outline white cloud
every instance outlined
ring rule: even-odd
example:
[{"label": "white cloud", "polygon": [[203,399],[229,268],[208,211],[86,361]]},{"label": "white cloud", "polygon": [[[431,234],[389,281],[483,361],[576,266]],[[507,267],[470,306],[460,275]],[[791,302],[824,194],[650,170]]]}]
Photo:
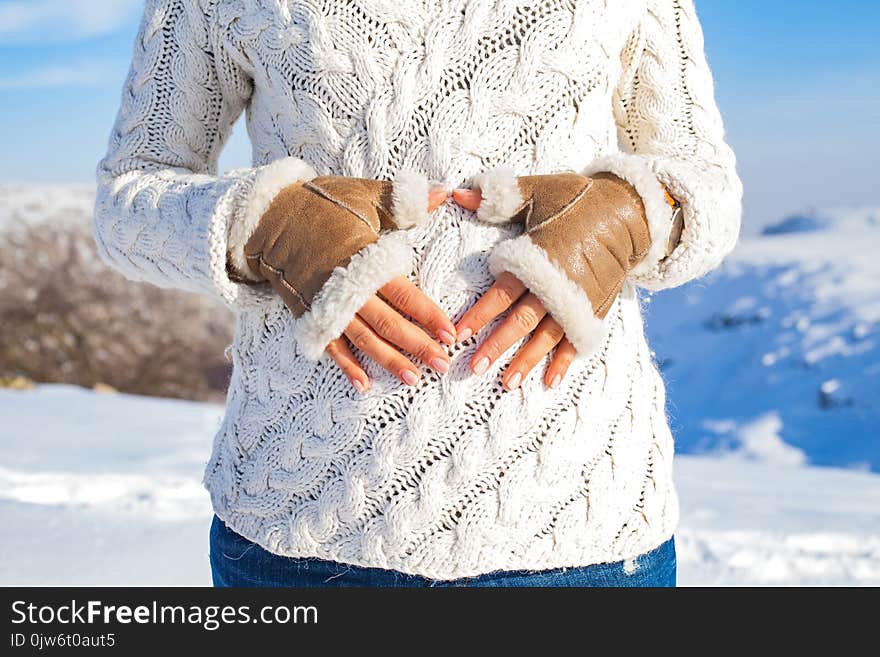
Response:
[{"label": "white cloud", "polygon": [[142,0],[10,0],[0,3],[0,45],[56,43],[78,40],[114,32],[131,20],[136,19],[142,7]]},{"label": "white cloud", "polygon": [[78,62],[60,65],[52,65],[31,69],[14,75],[0,76],[0,91],[64,87],[78,87],[99,85],[119,75],[119,62],[103,60],[83,60]]}]

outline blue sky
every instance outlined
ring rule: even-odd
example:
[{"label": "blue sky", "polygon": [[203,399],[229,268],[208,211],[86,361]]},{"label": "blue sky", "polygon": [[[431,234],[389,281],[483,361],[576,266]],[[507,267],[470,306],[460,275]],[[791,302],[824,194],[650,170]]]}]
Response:
[{"label": "blue sky", "polygon": [[[875,31],[880,23],[880,3],[873,0],[799,0],[696,0],[706,37],[707,53],[715,74],[717,94],[745,184],[747,221],[753,226],[790,212],[815,206],[880,204],[880,52]],[[118,102],[142,5],[141,0],[0,0],[0,181],[91,181],[95,163],[102,156]],[[221,160],[221,169],[248,164],[250,150],[240,126]]]}]

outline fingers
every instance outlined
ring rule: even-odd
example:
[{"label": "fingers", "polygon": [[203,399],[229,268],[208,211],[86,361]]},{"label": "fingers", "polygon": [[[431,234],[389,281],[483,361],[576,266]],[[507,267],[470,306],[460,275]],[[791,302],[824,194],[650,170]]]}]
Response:
[{"label": "fingers", "polygon": [[[533,335],[512,360],[502,377],[502,383],[507,390],[517,389],[539,362],[556,348],[544,378],[545,384],[551,388],[557,387],[565,376],[576,354],[575,347],[565,338],[563,328],[547,314],[541,303],[529,293],[514,309],[505,321],[484,342],[471,360],[471,367],[476,374],[481,374],[514,343],[528,333],[534,331]],[[441,373],[449,370],[449,357],[428,335],[396,313],[379,299],[375,297],[364,306],[362,312],[366,317],[356,317],[344,333],[354,345],[408,385],[416,385],[421,378],[416,366],[400,353],[395,345],[412,353]],[[343,338],[338,338],[327,345],[327,351],[343,372],[356,390],[362,393],[369,389],[371,383],[367,374]]]},{"label": "fingers", "polygon": [[421,377],[419,369],[397,349],[383,339],[359,316],[355,317],[345,330],[344,334],[351,342],[357,348],[407,385],[416,385]]},{"label": "fingers", "polygon": [[398,276],[381,288],[379,292],[391,305],[412,318],[423,326],[444,343],[452,346],[455,342],[456,329],[452,322],[438,306],[413,283],[403,276]]},{"label": "fingers", "polygon": [[362,393],[369,389],[370,381],[368,376],[361,366],[343,338],[341,337],[329,343],[326,349],[327,352],[340,368],[353,386],[358,392]]},{"label": "fingers", "polygon": [[560,384],[576,354],[575,348],[567,339],[563,339],[559,344],[549,366],[545,376],[545,384],[551,388],[555,388]]},{"label": "fingers", "polygon": [[516,389],[538,363],[558,345],[564,338],[564,330],[553,318],[548,315],[541,320],[530,339],[516,355],[509,365],[502,377],[502,382],[507,390]]},{"label": "fingers", "polygon": [[379,337],[397,349],[401,349],[411,354],[438,372],[445,373],[449,371],[449,357],[440,345],[420,328],[403,317],[384,301],[378,297],[374,295],[365,304],[358,313],[359,317],[369,325]]},{"label": "fingers", "polygon": [[529,293],[524,296],[501,323],[486,339],[478,348],[471,360],[471,370],[478,375],[483,374],[489,367],[498,358],[517,341],[532,332],[536,328],[547,313],[543,305],[535,295]]},{"label": "fingers", "polygon": [[492,286],[465,314],[459,321],[456,329],[459,341],[466,340],[478,332],[488,323],[506,310],[526,292],[526,286],[510,273],[504,272],[497,277],[496,281]]},{"label": "fingers", "polygon": [[432,185],[429,190],[428,197],[428,212],[431,213],[445,203],[448,197],[448,191],[443,185]]},{"label": "fingers", "polygon": [[459,205],[465,209],[475,211],[479,208],[482,198],[481,190],[477,189],[466,189],[462,188],[453,190],[452,195],[454,201]]}]

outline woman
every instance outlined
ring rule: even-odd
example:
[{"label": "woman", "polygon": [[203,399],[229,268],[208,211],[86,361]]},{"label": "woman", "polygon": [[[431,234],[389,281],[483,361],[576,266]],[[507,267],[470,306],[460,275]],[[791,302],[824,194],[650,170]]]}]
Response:
[{"label": "woman", "polygon": [[[237,313],[227,409],[204,475],[216,515],[210,536],[215,585],[318,586],[487,586],[674,585],[678,503],[671,477],[673,444],[665,413],[664,388],[645,339],[636,287],[660,291],[711,271],[732,248],[739,231],[741,187],[724,134],[692,0],[577,1],[403,0],[148,0],[108,155],[100,164],[95,233],[103,257],[130,278],[215,295]],[[217,155],[245,109],[255,166],[217,176]]]}]

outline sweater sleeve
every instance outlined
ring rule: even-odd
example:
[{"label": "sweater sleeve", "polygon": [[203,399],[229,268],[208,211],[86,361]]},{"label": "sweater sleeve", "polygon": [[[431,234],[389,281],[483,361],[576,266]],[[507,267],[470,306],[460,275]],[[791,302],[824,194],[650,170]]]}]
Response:
[{"label": "sweater sleeve", "polygon": [[[589,166],[586,176],[607,170],[630,182],[644,199],[653,245],[648,257],[632,272],[631,281],[644,288],[658,290],[680,285],[711,271],[734,248],[740,229],[742,186],[736,171],[735,155],[725,140],[723,122],[714,97],[714,84],[704,51],[703,34],[692,0],[647,0],[647,9],[622,51],[622,73],[613,99],[620,151],[600,158]],[[669,256],[665,255],[672,214],[664,195],[663,186],[683,206],[684,226],[680,243]]]},{"label": "sweater sleeve", "polygon": [[148,0],[136,39],[132,61],[106,155],[98,165],[94,233],[101,257],[130,279],[213,295],[233,305],[249,294],[248,286],[231,280],[227,274],[227,246],[238,226],[251,224],[276,193],[287,184],[314,174],[307,164],[294,158],[282,158],[267,166],[241,169],[219,177],[216,172],[219,154],[250,97],[253,83],[221,42],[220,33],[210,18],[214,3],[203,0]]}]

